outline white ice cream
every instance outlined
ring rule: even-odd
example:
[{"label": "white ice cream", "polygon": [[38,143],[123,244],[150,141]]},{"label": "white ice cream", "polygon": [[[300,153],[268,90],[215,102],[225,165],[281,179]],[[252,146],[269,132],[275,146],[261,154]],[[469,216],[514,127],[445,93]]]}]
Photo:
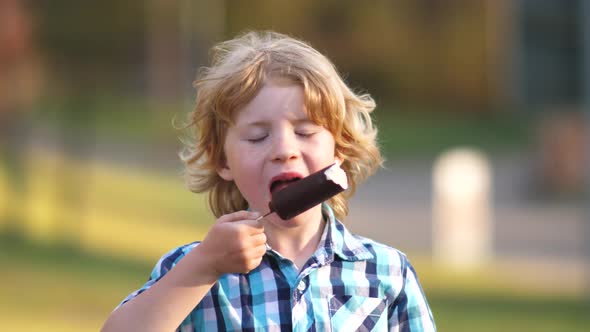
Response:
[{"label": "white ice cream", "polygon": [[343,169],[341,168],[340,167],[338,163],[336,163],[325,171],[324,174],[325,174],[327,179],[339,185],[345,190],[348,188],[348,183],[347,176]]}]

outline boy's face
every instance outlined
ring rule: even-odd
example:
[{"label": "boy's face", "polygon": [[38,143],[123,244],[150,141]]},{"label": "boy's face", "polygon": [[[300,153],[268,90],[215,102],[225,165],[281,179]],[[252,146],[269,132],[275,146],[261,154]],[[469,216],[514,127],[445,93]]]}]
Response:
[{"label": "boy's face", "polygon": [[[229,127],[226,136],[224,150],[227,162],[225,166],[217,171],[224,180],[234,181],[252,210],[264,213],[268,212],[271,192],[280,189],[290,181],[304,177],[335,162],[335,141],[333,136],[327,129],[312,122],[305,112],[303,89],[300,85],[285,82],[267,81],[255,98],[236,113],[235,125]],[[320,205],[294,219],[313,213],[321,214]]]}]

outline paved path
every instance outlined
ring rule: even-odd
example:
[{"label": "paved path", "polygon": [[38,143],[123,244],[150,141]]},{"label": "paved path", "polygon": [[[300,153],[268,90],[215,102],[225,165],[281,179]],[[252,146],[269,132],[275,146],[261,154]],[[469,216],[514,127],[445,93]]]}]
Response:
[{"label": "paved path", "polygon": [[[530,167],[526,158],[513,158],[493,161],[494,177],[493,239],[495,253],[499,256],[536,258],[586,260],[589,253],[586,240],[590,235],[588,218],[590,211],[580,202],[557,203],[553,202],[541,202],[530,197],[530,190],[532,181]],[[424,254],[430,254],[432,247],[431,186],[430,161],[389,162],[388,169],[381,170],[360,187],[351,203],[351,211],[348,223],[354,231],[409,252]]]}]

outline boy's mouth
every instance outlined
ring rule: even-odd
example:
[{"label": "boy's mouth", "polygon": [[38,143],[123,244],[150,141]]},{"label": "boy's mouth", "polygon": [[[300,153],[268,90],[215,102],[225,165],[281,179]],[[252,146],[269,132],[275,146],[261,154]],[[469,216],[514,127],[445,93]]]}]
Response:
[{"label": "boy's mouth", "polygon": [[298,181],[303,177],[297,176],[280,176],[272,179],[270,186],[270,190],[271,194],[277,191],[281,190],[286,187],[290,184],[294,182]]}]

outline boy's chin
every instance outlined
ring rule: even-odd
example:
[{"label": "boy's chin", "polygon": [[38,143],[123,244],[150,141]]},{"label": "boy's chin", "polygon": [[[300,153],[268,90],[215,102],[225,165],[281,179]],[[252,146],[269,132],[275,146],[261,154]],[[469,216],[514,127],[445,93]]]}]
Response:
[{"label": "boy's chin", "polygon": [[322,219],[321,208],[320,204],[316,207],[314,207],[292,218],[287,220],[281,219],[279,215],[275,213],[270,214],[267,218],[272,217],[273,222],[282,223],[286,225],[295,226],[310,223]]},{"label": "boy's chin", "polygon": [[304,221],[300,219],[298,219],[299,215],[291,219],[286,220],[282,219],[279,215],[275,213],[271,213],[262,220],[264,220],[268,221],[266,222],[271,222],[279,226],[291,226]]}]

